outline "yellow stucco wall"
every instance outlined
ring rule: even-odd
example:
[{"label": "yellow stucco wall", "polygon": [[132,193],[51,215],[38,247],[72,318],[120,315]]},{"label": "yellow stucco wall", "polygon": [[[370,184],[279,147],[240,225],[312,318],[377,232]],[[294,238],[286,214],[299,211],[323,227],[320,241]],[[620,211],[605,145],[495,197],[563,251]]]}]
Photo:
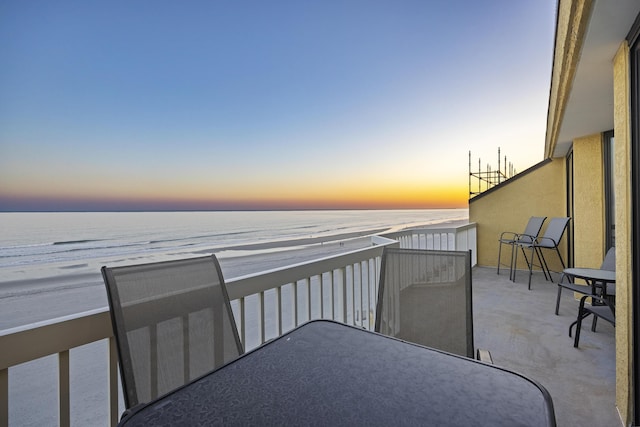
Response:
[{"label": "yellow stucco wall", "polygon": [[631,214],[632,210],[631,175],[630,93],[629,48],[625,40],[618,51],[613,61],[614,79],[614,174],[616,222],[616,383],[616,405],[626,426],[631,421],[633,407],[632,384],[632,303],[632,277]]},{"label": "yellow stucco wall", "polygon": [[602,133],[573,140],[574,212],[573,219],[574,265],[580,267],[599,268],[605,253],[605,227],[604,166],[602,140]]},{"label": "yellow stucco wall", "polygon": [[[495,190],[476,197],[469,201],[469,220],[477,225],[478,265],[497,267],[498,247],[498,238],[503,231],[511,231],[521,233],[524,229],[528,220],[532,216],[560,217],[566,215],[565,180],[565,164],[564,159],[555,159],[548,163],[515,179],[510,180]],[[561,268],[554,255],[546,257],[552,269],[557,271]],[[566,233],[561,244],[562,255],[566,260]],[[525,268],[524,261],[517,268]]]}]

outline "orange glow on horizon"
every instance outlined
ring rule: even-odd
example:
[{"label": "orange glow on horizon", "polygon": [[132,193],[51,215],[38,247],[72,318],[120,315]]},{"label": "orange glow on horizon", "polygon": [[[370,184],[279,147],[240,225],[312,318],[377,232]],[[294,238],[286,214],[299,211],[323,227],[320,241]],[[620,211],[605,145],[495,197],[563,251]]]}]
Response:
[{"label": "orange glow on horizon", "polygon": [[64,210],[69,209],[90,210],[228,210],[355,209],[415,209],[466,208],[468,204],[467,188],[457,185],[433,185],[429,186],[386,184],[368,186],[347,184],[338,190],[334,188],[310,188],[305,192],[288,189],[271,189],[261,188],[252,192],[236,192],[222,191],[217,195],[215,191],[167,192],[163,194],[118,194],[114,191],[99,197],[74,194],[61,194],[57,196],[41,194],[23,195],[0,195],[0,210],[12,210],[11,206],[28,206],[28,210],[38,210],[39,205],[44,210]]}]

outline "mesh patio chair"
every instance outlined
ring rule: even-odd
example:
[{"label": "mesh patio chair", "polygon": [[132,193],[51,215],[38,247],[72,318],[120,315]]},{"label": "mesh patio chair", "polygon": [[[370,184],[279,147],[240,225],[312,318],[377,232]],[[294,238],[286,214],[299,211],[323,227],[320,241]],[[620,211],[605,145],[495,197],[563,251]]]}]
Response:
[{"label": "mesh patio chair", "polygon": [[117,344],[125,404],[127,408],[149,401],[194,379],[238,357],[243,351],[219,263],[214,255],[205,257],[112,268],[105,267],[101,269],[107,292],[113,328]]},{"label": "mesh patio chair", "polygon": [[[565,269],[562,277],[558,285],[557,301],[556,302],[555,314],[558,315],[561,296],[563,288],[589,296],[599,296],[602,294],[602,290],[606,284],[595,282],[593,287],[589,285],[581,285],[575,283],[575,278],[571,273],[571,269]],[[616,269],[615,247],[611,247],[607,252],[603,261],[599,270],[615,271]],[[564,282],[565,277],[569,282],[565,283]],[[595,288],[596,293],[593,292]]]},{"label": "mesh patio chair", "polygon": [[500,274],[500,266],[505,264],[501,260],[501,254],[503,245],[508,245],[510,249],[509,277],[512,278],[514,266],[514,249],[517,243],[521,242],[526,243],[532,243],[539,233],[546,218],[547,217],[534,217],[530,217],[523,233],[519,233],[506,231],[501,233],[499,240],[499,250],[498,257],[497,274]]},{"label": "mesh patio chair", "polygon": [[[597,319],[601,318],[612,324],[615,328],[615,290],[612,290],[606,298],[590,295],[585,295],[581,298],[579,308],[577,320],[575,323],[576,329],[574,340],[574,347],[578,348],[582,322],[588,315],[593,315],[592,332],[596,332]],[[591,305],[586,305],[586,300],[591,297],[592,303]],[[571,326],[569,332],[569,336],[571,336]]]},{"label": "mesh patio chair", "polygon": [[[467,357],[474,358],[472,296],[471,253],[467,252],[385,248],[382,257],[376,314],[375,331],[393,337]],[[484,361],[491,362],[490,354],[486,351],[479,351],[477,357]]]},{"label": "mesh patio chair", "polygon": [[[515,282],[516,274],[516,268],[518,248],[520,248],[524,256],[528,266],[529,270],[528,289],[531,289],[531,280],[534,264],[535,257],[537,257],[540,264],[538,265],[544,273],[546,280],[552,281],[551,273],[542,250],[554,250],[564,270],[565,265],[558,247],[566,229],[570,219],[569,217],[557,217],[551,219],[543,235],[535,238],[533,243],[521,242],[516,243],[516,247],[514,258],[514,265],[512,281]],[[528,258],[525,249],[530,251],[530,255]]]}]

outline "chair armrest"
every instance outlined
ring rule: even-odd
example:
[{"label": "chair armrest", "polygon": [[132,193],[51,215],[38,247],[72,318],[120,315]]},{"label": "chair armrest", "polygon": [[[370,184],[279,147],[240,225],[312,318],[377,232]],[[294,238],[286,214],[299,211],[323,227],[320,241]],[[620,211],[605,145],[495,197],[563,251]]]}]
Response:
[{"label": "chair armrest", "polygon": [[[565,283],[561,280],[557,285],[566,289],[586,295],[590,296],[597,295],[592,292],[593,288],[600,289],[602,289],[602,284],[596,283],[593,287],[589,285],[582,285],[571,282]],[[569,279],[574,279],[573,276],[567,275],[566,276],[571,278]]]},{"label": "chair armrest", "polygon": [[478,349],[477,351],[477,355],[476,359],[483,362],[491,364],[493,364],[492,356],[491,355],[489,351],[484,349]]},{"label": "chair armrest", "polygon": [[[507,231],[500,233],[500,237],[499,240],[513,240],[517,239],[518,233]],[[509,236],[511,236],[506,238],[504,237],[505,235]]]},{"label": "chair armrest", "polygon": [[548,237],[541,236],[543,237],[537,237],[534,241],[534,245],[537,246],[543,246],[543,242],[550,241],[552,246],[546,246],[546,245],[543,247],[548,247],[550,248],[555,247],[559,244],[553,239]]},{"label": "chair armrest", "polygon": [[[525,234],[517,234],[515,238],[515,242],[513,242],[517,245],[530,245],[536,241],[536,236]],[[527,238],[526,240],[522,238]]]},{"label": "chair armrest", "polygon": [[593,300],[595,300],[601,303],[601,305],[605,305],[612,309],[613,310],[615,309],[615,305],[610,298],[606,298],[599,295],[586,295],[587,297],[591,297],[592,299],[592,306],[593,304]]}]

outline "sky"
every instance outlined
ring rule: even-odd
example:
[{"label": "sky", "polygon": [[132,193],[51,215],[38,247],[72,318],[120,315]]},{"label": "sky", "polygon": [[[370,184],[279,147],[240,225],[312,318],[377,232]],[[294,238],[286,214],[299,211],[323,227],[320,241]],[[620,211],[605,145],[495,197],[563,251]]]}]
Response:
[{"label": "sky", "polygon": [[469,163],[497,168],[498,148],[518,172],[543,160],[555,25],[555,0],[428,1],[424,0],[324,0],[94,1],[4,0],[0,8],[0,211],[315,209],[387,209],[468,207]]}]

